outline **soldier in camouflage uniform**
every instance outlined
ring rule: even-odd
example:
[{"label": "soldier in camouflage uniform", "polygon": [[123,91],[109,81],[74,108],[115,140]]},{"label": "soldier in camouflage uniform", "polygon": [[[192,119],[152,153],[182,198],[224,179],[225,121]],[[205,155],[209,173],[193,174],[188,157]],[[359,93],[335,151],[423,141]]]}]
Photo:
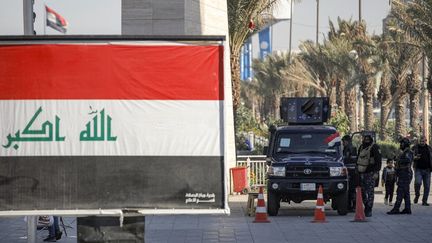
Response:
[{"label": "soldier in camouflage uniform", "polygon": [[[387,212],[387,214],[411,214],[410,189],[410,184],[413,176],[413,172],[411,168],[412,167],[413,159],[414,158],[413,153],[410,149],[410,142],[408,138],[403,138],[400,142],[400,148],[403,152],[399,157],[396,164],[396,175],[398,179],[397,184],[398,188],[397,189],[397,196],[396,201],[394,207],[391,211]],[[403,199],[405,202],[405,207],[403,211],[399,211]]]},{"label": "soldier in camouflage uniform", "polygon": [[378,145],[373,143],[373,138],[369,135],[365,135],[363,138],[362,144],[359,149],[358,159],[357,160],[356,169],[359,174],[360,180],[360,185],[362,189],[362,197],[365,209],[364,208],[364,212],[366,217],[371,217],[374,200],[374,192],[375,182],[379,177],[379,172],[381,168],[382,160],[381,153]]}]

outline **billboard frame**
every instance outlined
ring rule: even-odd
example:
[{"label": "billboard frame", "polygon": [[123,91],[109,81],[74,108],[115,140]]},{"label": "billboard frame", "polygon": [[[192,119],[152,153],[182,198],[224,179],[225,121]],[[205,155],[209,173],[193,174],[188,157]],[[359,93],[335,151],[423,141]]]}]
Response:
[{"label": "billboard frame", "polygon": [[[231,86],[231,80],[227,80],[230,75],[229,54],[230,56],[229,45],[225,36],[213,35],[203,36],[181,35],[166,35],[162,36],[154,35],[149,36],[135,35],[59,35],[31,36],[18,35],[14,36],[0,36],[0,45],[17,45],[40,44],[71,44],[87,42],[88,43],[114,43],[118,42],[125,43],[137,43],[150,42],[147,44],[156,44],[167,43],[177,45],[198,44],[203,43],[204,45],[213,44],[218,44],[224,48],[222,57],[223,65],[224,99],[223,103],[224,105],[223,118],[224,124],[227,125],[227,112],[233,112],[232,109],[227,109],[227,100],[232,98],[231,92],[226,92],[228,86]],[[224,208],[216,209],[160,209],[156,208],[152,209],[142,208],[84,209],[62,210],[0,210],[0,217],[49,215],[64,216],[119,216],[121,225],[125,214],[158,215],[167,215],[190,214],[200,215],[203,214],[230,214],[230,209],[228,203],[228,195],[230,182],[229,170],[227,164],[228,152],[226,138],[229,131],[224,125],[223,133],[224,141],[224,161],[222,170],[223,172],[223,204]]]}]

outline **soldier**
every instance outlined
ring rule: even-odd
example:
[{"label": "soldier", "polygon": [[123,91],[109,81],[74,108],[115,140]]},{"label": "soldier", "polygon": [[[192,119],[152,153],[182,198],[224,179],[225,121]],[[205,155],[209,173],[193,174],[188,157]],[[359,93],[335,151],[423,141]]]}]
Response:
[{"label": "soldier", "polygon": [[382,160],[381,153],[378,145],[373,143],[373,139],[371,135],[365,135],[363,138],[362,144],[359,149],[356,169],[359,174],[360,184],[362,191],[362,197],[365,208],[364,211],[366,217],[371,217],[374,200],[374,192],[375,182],[379,177],[379,172],[381,168]]},{"label": "soldier", "polygon": [[355,148],[354,146],[353,148],[351,136],[347,135],[346,135],[342,138],[343,146],[343,157],[345,166],[348,168],[349,182],[348,203],[348,210],[352,212],[354,211],[355,207],[355,188],[358,183],[355,174],[355,162],[357,152]]},{"label": "soldier", "polygon": [[[412,151],[410,149],[410,142],[408,138],[402,138],[400,142],[400,148],[403,152],[399,157],[396,164],[397,186],[398,186],[397,191],[397,196],[395,204],[392,210],[386,213],[389,214],[411,214],[410,189],[410,183],[413,177],[413,173],[411,168],[414,156]],[[405,209],[400,212],[399,210],[403,199],[405,202]]]}]

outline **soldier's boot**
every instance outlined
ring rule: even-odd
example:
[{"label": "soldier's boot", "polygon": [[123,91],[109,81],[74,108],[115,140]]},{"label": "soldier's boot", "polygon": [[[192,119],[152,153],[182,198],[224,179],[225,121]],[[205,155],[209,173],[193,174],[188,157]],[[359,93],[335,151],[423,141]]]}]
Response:
[{"label": "soldier's boot", "polygon": [[386,213],[389,215],[401,214],[399,213],[401,212],[397,209],[394,208],[390,211]]},{"label": "soldier's boot", "polygon": [[415,192],[414,204],[417,204],[420,196],[420,192],[421,184],[414,184]]},{"label": "soldier's boot", "polygon": [[384,200],[384,204],[387,205],[388,205],[388,198],[385,197]]},{"label": "soldier's boot", "polygon": [[408,215],[412,214],[411,209],[409,209],[405,208],[404,210],[399,213],[402,214],[410,214]]},{"label": "soldier's boot", "polygon": [[364,212],[366,217],[371,217],[372,215],[372,209],[370,207],[366,206]]}]

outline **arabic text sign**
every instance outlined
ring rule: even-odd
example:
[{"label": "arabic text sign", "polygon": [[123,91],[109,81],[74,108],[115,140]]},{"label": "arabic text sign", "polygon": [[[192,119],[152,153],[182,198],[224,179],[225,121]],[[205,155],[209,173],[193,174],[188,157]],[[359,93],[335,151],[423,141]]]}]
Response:
[{"label": "arabic text sign", "polygon": [[[42,111],[42,106],[38,109],[24,129],[22,133],[18,129],[14,136],[10,134],[7,135],[7,144],[2,146],[7,149],[14,143],[16,144],[13,147],[16,151],[19,147],[18,142],[51,142],[55,141],[58,142],[65,141],[65,137],[60,137],[60,118],[57,116],[55,116],[55,137],[53,137],[53,124],[49,121],[43,122],[42,127],[39,129],[32,128],[33,124],[39,115]],[[107,116],[107,125],[105,122],[105,113],[104,108],[100,113],[100,117],[96,114],[93,119],[86,124],[86,129],[80,133],[80,141],[103,141],[107,138],[107,141],[116,141],[117,137],[113,137],[111,134],[111,124],[112,118],[109,116]],[[93,134],[91,134],[91,127],[90,127],[93,122]],[[93,111],[88,114],[98,113],[97,111]],[[105,133],[105,127],[107,127],[107,133]],[[100,122],[97,120],[100,119]]]}]

